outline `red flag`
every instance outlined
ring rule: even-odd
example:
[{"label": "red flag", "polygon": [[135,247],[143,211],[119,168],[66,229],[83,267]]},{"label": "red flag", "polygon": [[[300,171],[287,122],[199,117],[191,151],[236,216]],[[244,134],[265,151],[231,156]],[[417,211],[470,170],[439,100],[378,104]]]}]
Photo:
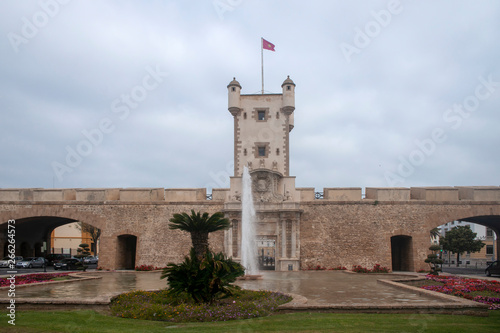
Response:
[{"label": "red flag", "polygon": [[272,51],[275,51],[275,45],[269,42],[264,39],[262,39],[263,46],[263,50],[264,49]]}]

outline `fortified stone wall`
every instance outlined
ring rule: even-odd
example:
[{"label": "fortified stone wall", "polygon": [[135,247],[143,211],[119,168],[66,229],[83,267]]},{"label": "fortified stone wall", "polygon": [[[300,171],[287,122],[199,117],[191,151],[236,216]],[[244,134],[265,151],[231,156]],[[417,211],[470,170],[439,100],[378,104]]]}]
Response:
[{"label": "fortified stone wall", "polygon": [[[206,189],[181,189],[177,190],[160,188],[144,189],[132,188],[134,189],[0,189],[0,226],[11,219],[15,219],[19,226],[24,223],[30,223],[30,229],[42,242],[53,217],[85,222],[101,229],[100,248],[100,266],[107,268],[119,268],[123,247],[119,245],[118,237],[122,235],[132,235],[137,237],[135,266],[139,266],[143,264],[163,267],[169,262],[179,262],[188,253],[191,246],[189,233],[168,229],[168,220],[176,213],[188,212],[192,210],[212,213],[223,210],[223,201],[206,199]],[[210,245],[216,251],[223,251],[223,232],[210,234]],[[0,246],[2,251],[7,240],[0,236]],[[18,248],[24,235],[18,235]],[[44,223],[44,226],[37,227],[37,223]],[[223,190],[218,190],[219,198]]]},{"label": "fortified stone wall", "polygon": [[[179,262],[188,253],[191,246],[191,240],[188,233],[168,228],[168,220],[176,213],[189,212],[192,208],[196,211],[214,213],[223,209],[222,203],[206,201],[205,202],[163,203],[152,204],[105,202],[77,202],[73,204],[51,203],[36,203],[30,202],[15,204],[0,204],[0,221],[16,220],[18,224],[23,223],[23,219],[29,220],[35,217],[44,217],[47,221],[52,217],[60,217],[84,222],[96,226],[102,230],[100,241],[100,266],[107,268],[119,268],[119,260],[123,256],[118,245],[118,236],[125,235],[132,235],[137,237],[136,266],[144,265],[154,265],[158,267],[163,267],[169,262]],[[210,235],[210,247],[216,251],[223,251],[223,232],[218,232]],[[32,231],[42,237],[41,232],[44,227],[38,230],[36,222],[30,222]]]},{"label": "fortified stone wall", "polygon": [[[377,263],[391,268],[391,236],[411,236],[410,269],[415,270],[425,267],[424,260],[428,252],[430,230],[444,223],[470,217],[491,217],[490,226],[498,234],[500,230],[500,187],[433,187],[429,188],[366,188],[366,197],[362,199],[361,188],[324,188],[323,199],[316,199],[314,188],[300,188],[295,202],[289,202],[302,212],[300,219],[300,268],[318,264],[329,267],[360,265],[370,267]],[[44,223],[54,217],[64,220],[59,225],[76,220],[91,224],[102,229],[100,263],[104,268],[119,268],[122,248],[119,243],[119,235],[132,235],[137,237],[136,266],[145,265],[165,266],[169,262],[179,262],[188,252],[191,245],[189,233],[168,229],[168,221],[175,213],[199,211],[212,213],[223,210],[229,195],[229,189],[220,189],[212,191],[212,200],[206,199],[206,189],[195,189],[165,190],[161,188],[148,189],[0,189],[0,228],[5,229],[6,222],[11,218],[32,225],[32,233],[43,239],[43,235],[50,231],[48,226],[37,229],[37,223]],[[224,232],[211,234],[210,245],[216,251],[224,251]],[[4,248],[6,239],[3,232],[0,238],[0,249]],[[273,203],[259,203],[271,211]]]},{"label": "fortified stone wall", "polygon": [[[498,202],[483,203],[471,201],[467,202],[442,202],[438,204],[424,201],[382,201],[368,200],[361,202],[337,202],[325,200],[301,202],[302,213],[300,234],[301,240],[301,268],[319,265],[329,268],[344,266],[349,269],[354,265],[359,265],[370,268],[376,264],[392,268],[391,237],[396,236],[411,236],[411,252],[408,256],[409,262],[409,270],[415,271],[428,268],[424,261],[427,256],[430,243],[430,230],[447,222],[477,216],[492,215],[498,217],[500,213],[500,206]],[[493,229],[498,233],[499,227]]]}]

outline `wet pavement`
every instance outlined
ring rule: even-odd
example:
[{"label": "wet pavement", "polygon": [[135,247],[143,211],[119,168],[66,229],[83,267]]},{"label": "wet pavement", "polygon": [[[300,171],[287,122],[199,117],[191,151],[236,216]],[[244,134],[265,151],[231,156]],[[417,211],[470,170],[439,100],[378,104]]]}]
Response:
[{"label": "wet pavement", "polygon": [[[271,290],[300,295],[306,297],[309,305],[338,304],[362,304],[366,305],[379,304],[391,304],[400,305],[411,304],[416,305],[420,304],[425,305],[443,301],[424,295],[420,295],[409,290],[399,289],[377,282],[378,279],[392,279],[401,277],[386,275],[352,274],[339,271],[302,271],[300,272],[262,272],[263,279],[239,281],[236,284],[244,288],[258,290]],[[84,300],[110,296],[133,290],[153,290],[165,288],[166,280],[160,279],[161,272],[116,272],[106,273],[93,272],[84,275],[101,276],[101,279],[90,280],[79,282],[52,284],[20,288],[16,289],[16,298],[78,299]]]},{"label": "wet pavement", "polygon": [[[135,290],[154,290],[161,289],[166,287],[166,280],[160,278],[162,272],[105,272],[101,273],[97,272],[91,272],[83,276],[98,276],[103,278],[78,282],[47,284],[45,285],[17,288],[16,293],[16,298],[37,298],[60,299],[92,299],[101,297],[112,296],[125,292]],[[8,290],[3,290],[4,295]]]},{"label": "wet pavement", "polygon": [[366,305],[389,304],[401,305],[408,304],[429,304],[443,302],[441,300],[412,292],[408,290],[399,289],[377,282],[378,279],[401,279],[401,276],[360,274],[355,274],[338,271],[304,271],[300,272],[262,272],[263,280],[248,280],[238,281],[237,285],[247,289],[262,290],[270,290],[296,294],[306,297],[309,305],[318,305],[331,304],[350,305],[361,304]]}]

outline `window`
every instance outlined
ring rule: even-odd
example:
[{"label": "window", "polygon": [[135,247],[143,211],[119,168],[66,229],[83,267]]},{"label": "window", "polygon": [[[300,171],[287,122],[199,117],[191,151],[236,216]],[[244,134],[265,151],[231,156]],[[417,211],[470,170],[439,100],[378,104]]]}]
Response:
[{"label": "window", "polygon": [[276,151],[276,155],[279,156],[280,152],[279,148],[277,148]]},{"label": "window", "polygon": [[234,92],[235,91],[235,87],[232,87],[232,91]]},{"label": "window", "polygon": [[258,111],[258,120],[262,121],[265,120],[265,111]]},{"label": "window", "polygon": [[493,245],[486,245],[486,255],[493,255]]},{"label": "window", "polygon": [[[287,90],[291,90],[291,86],[289,84],[287,87]],[[234,90],[234,87],[233,88]]]},{"label": "window", "polygon": [[486,236],[489,237],[493,237],[493,230],[489,228],[487,228],[486,231]]},{"label": "window", "polygon": [[244,149],[244,156],[247,156],[247,149]]},{"label": "window", "polygon": [[270,147],[270,143],[268,142],[255,142],[255,144],[252,148],[252,152],[251,153],[256,159],[260,159],[261,161],[260,160],[261,164],[264,159],[262,158],[267,158],[272,151]]},{"label": "window", "polygon": [[246,118],[247,120],[247,114],[245,111],[243,115],[245,120]]},{"label": "window", "polygon": [[276,112],[276,119],[279,119],[279,112]]}]

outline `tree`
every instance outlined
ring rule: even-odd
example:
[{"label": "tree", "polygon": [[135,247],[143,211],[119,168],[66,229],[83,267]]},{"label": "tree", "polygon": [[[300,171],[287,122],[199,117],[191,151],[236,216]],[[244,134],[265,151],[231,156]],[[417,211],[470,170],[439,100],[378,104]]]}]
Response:
[{"label": "tree", "polygon": [[174,214],[170,220],[169,229],[176,229],[188,232],[191,234],[191,238],[196,257],[201,261],[204,255],[208,250],[208,234],[216,231],[228,229],[231,225],[229,219],[225,218],[223,212],[217,212],[210,216],[206,211],[202,216],[199,211],[197,214],[194,210],[191,210],[191,216],[186,213],[178,214]]},{"label": "tree", "polygon": [[89,224],[82,222],[77,222],[76,227],[78,229],[83,233],[88,233],[90,236],[93,244],[95,244],[95,251],[94,255],[98,256],[97,249],[97,243],[99,239],[101,234],[101,230]]},{"label": "tree", "polygon": [[460,254],[464,252],[479,252],[485,244],[480,240],[475,240],[477,234],[472,231],[469,226],[457,226],[446,233],[445,237],[440,237],[440,243],[444,250],[450,251],[457,254],[457,267],[459,266],[459,262]]},{"label": "tree", "polygon": [[226,258],[223,253],[214,253],[209,250],[208,237],[209,233],[220,230],[224,230],[230,228],[230,221],[220,212],[215,213],[211,216],[206,212],[202,214],[191,209],[191,216],[186,213],[178,214],[174,214],[170,221],[169,228],[185,231],[190,233],[193,247],[191,248],[190,253],[181,264],[169,263],[163,271],[161,278],[166,278],[169,285],[169,289],[175,294],[187,293],[197,303],[211,303],[218,298],[230,295],[234,289],[239,288],[230,284],[245,273],[242,265],[234,261],[230,258]]},{"label": "tree", "polygon": [[88,256],[91,254],[90,249],[88,244],[84,243],[83,243],[81,244],[80,244],[78,249],[77,250],[78,254],[73,257],[75,257],[80,259],[81,261],[76,264],[77,267],[78,265],[78,269],[82,269],[84,272],[88,267],[83,262],[83,258]]},{"label": "tree", "polygon": [[185,257],[183,262],[179,264],[170,263],[163,271],[161,278],[167,278],[169,289],[175,296],[186,292],[196,303],[211,303],[216,299],[232,295],[233,291],[241,288],[230,284],[236,280],[236,278],[244,274],[244,269],[242,265],[229,258],[226,258],[223,253],[214,253],[210,251],[206,251],[201,261],[199,260],[195,253],[194,248],[191,248],[190,255]]},{"label": "tree", "polygon": [[84,243],[80,244],[78,249],[77,250],[78,254],[73,257],[79,258],[83,258],[88,256],[91,254],[90,249],[88,244]]},{"label": "tree", "polygon": [[430,230],[430,235],[431,241],[436,238],[440,236],[440,231],[439,227],[437,227]]},{"label": "tree", "polygon": [[438,245],[432,245],[428,248],[433,252],[430,255],[429,253],[426,260],[425,258],[425,262],[429,264],[431,271],[430,269],[430,274],[435,275],[439,275],[439,271],[442,269],[438,266],[444,262],[438,257],[439,256],[435,253],[441,250],[441,247]]}]

